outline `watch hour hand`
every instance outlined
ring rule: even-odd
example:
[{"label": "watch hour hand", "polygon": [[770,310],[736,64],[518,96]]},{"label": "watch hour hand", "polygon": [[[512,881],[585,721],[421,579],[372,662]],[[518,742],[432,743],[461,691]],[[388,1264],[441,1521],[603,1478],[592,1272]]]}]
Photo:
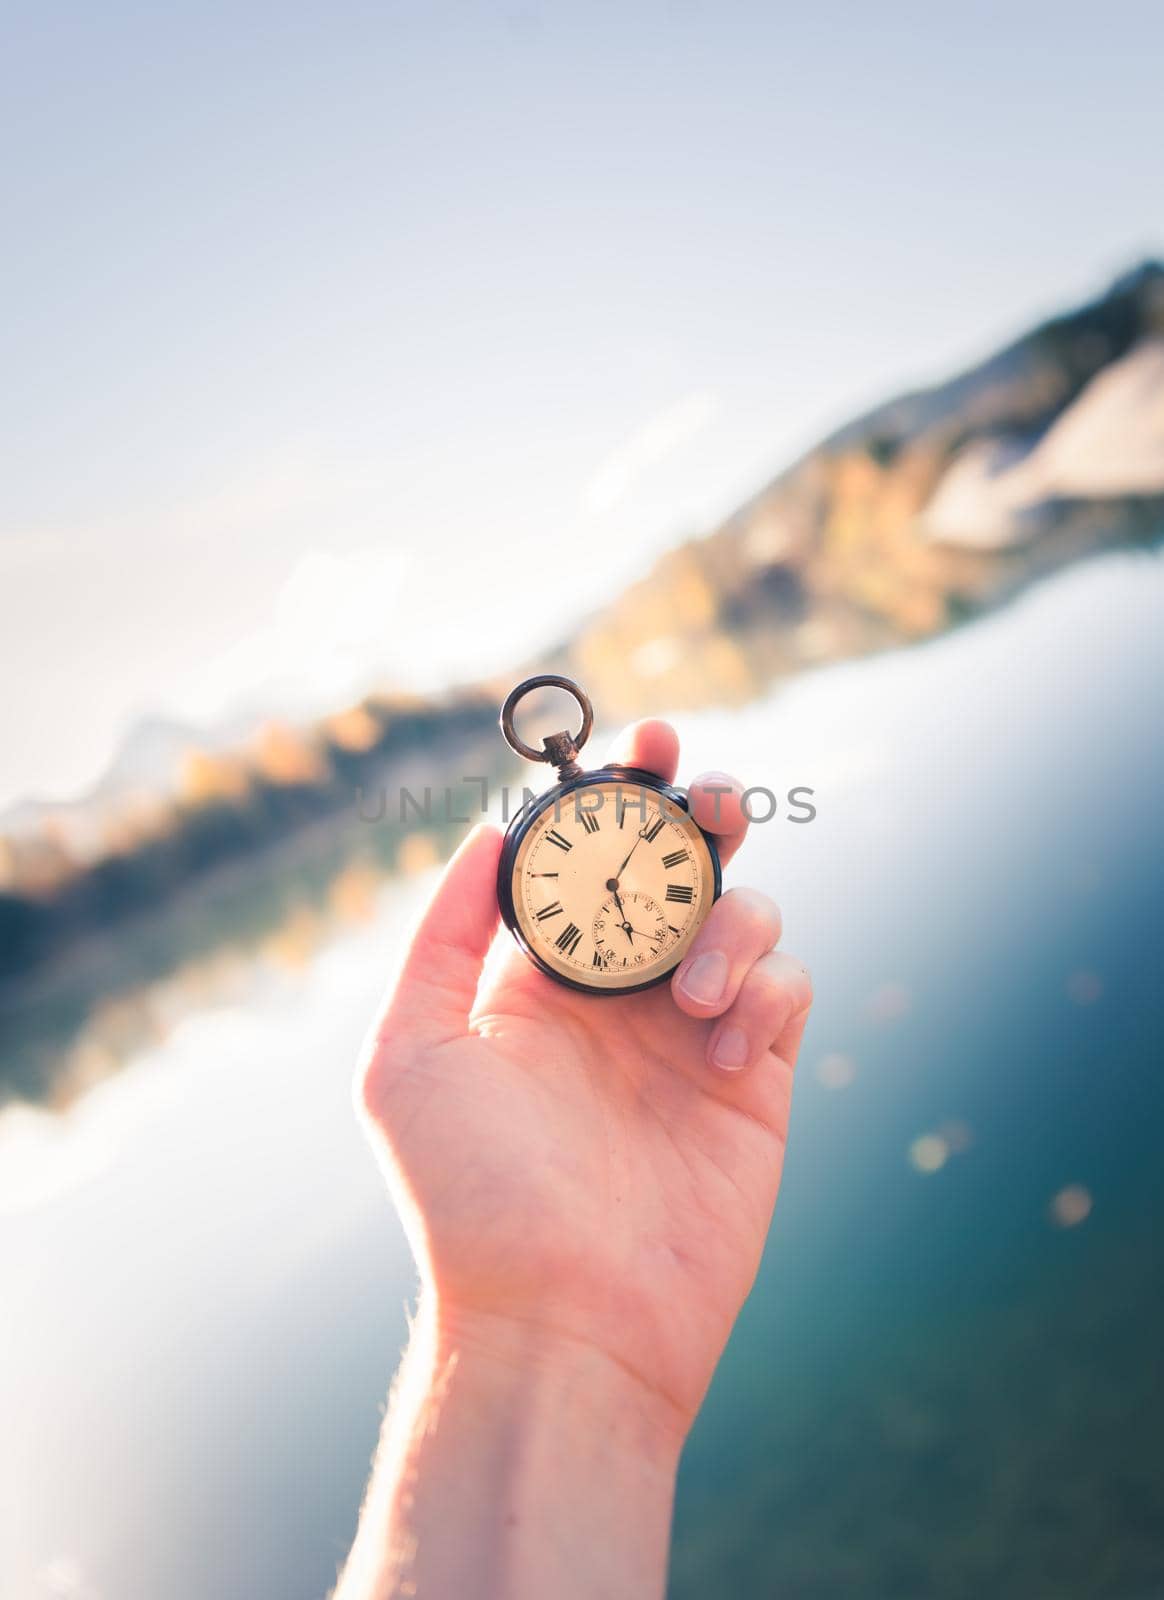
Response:
[{"label": "watch hour hand", "polygon": [[611,891],[617,910],[622,920],[619,925],[627,935],[629,942],[633,945],[632,932],[626,912],[617,889]]}]

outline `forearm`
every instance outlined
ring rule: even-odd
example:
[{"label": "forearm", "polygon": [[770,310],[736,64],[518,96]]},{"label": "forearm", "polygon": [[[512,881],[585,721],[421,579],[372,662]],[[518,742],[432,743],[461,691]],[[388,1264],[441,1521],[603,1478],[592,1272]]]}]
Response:
[{"label": "forearm", "polygon": [[411,1595],[420,1600],[608,1600],[651,1600],[664,1592],[674,1482],[683,1432],[681,1421],[642,1382],[587,1345],[554,1341],[498,1318],[448,1319],[430,1298],[423,1307],[394,1391],[359,1532],[335,1600],[380,1600]]}]

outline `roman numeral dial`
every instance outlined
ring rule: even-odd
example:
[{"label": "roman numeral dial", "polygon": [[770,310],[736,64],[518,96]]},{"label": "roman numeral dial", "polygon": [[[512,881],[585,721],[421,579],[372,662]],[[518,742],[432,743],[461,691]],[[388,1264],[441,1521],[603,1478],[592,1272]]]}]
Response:
[{"label": "roman numeral dial", "polygon": [[717,893],[718,871],[705,837],[683,809],[660,792],[631,778],[619,779],[602,774],[581,788],[566,791],[522,823],[509,867],[515,930],[531,955],[548,972],[585,989],[611,991],[637,989],[666,976],[680,962]]}]

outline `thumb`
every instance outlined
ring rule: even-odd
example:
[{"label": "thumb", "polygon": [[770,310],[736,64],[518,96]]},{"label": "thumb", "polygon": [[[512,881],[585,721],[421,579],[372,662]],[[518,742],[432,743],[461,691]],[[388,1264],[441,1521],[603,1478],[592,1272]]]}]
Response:
[{"label": "thumb", "polygon": [[483,963],[499,922],[496,879],[501,837],[497,829],[482,823],[473,829],[452,857],[413,934],[405,960],[375,1028],[375,1043],[380,1046],[390,1034],[433,1041],[465,1032]]}]

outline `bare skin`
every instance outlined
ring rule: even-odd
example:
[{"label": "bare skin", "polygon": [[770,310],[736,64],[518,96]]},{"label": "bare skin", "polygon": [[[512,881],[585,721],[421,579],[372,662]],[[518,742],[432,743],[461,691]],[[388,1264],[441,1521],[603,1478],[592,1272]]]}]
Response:
[{"label": "bare skin", "polygon": [[[495,881],[500,835],[482,826],[462,845],[430,902],[360,1067],[360,1104],[417,1258],[423,1286],[414,1337],[396,1386],[364,1514],[336,1600],[415,1596],[422,1600],[582,1600],[663,1594],[673,1488],[680,1451],[759,1263],[779,1185],[796,1059],[812,998],[803,964],[777,950],[779,910],[757,891],[730,888],[715,905],[672,982],[638,995],[597,999],[562,988],[535,970],[497,927]],[[746,833],[737,782],[713,773],[703,779],[728,795],[690,786],[693,812],[729,861]],[[625,731],[610,756],[674,780],[679,743],[667,723],[643,722]]]}]

